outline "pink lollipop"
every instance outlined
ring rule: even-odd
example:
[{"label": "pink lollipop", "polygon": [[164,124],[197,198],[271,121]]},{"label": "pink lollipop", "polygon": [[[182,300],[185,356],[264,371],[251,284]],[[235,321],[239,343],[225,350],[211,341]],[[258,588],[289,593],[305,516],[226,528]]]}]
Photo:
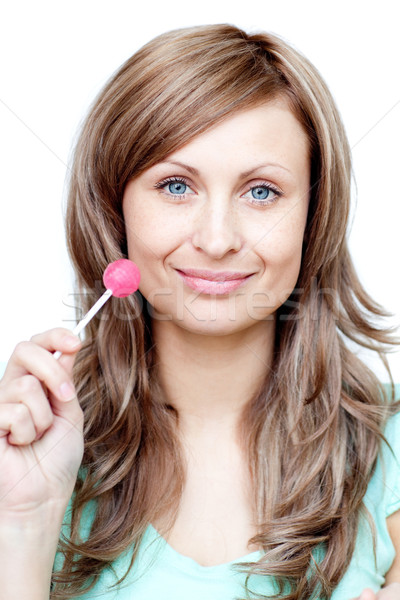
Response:
[{"label": "pink lollipop", "polygon": [[140,280],[140,271],[135,263],[127,259],[120,259],[108,265],[103,274],[103,282],[107,290],[111,290],[113,296],[121,298],[130,295],[138,289]]},{"label": "pink lollipop", "polygon": [[[127,259],[120,259],[108,265],[103,274],[103,283],[107,289],[73,330],[74,335],[78,335],[99,310],[112,295],[120,298],[125,297],[133,293],[138,289],[140,280],[140,271],[135,263]],[[53,356],[57,359],[61,356],[61,352],[57,351]]]}]

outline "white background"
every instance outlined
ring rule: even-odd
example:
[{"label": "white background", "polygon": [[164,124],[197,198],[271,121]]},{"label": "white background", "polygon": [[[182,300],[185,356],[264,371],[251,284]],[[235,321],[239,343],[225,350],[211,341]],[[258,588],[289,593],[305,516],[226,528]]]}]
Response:
[{"label": "white background", "polygon": [[[399,185],[400,82],[399,73],[400,46],[398,0],[376,2],[343,0],[333,2],[286,0],[249,0],[238,2],[234,0],[140,2],[121,0],[110,2],[90,0],[35,2],[15,0],[0,12],[0,182],[1,188],[0,221],[1,288],[0,301],[0,361],[6,360],[16,342],[44,329],[60,325],[73,327],[73,286],[64,242],[63,219],[64,181],[74,134],[89,104],[113,71],[139,47],[156,35],[170,29],[198,24],[228,22],[250,31],[265,30],[280,34],[311,59],[324,76],[339,106],[353,150],[354,170],[357,187],[357,204],[350,237],[352,253],[362,281],[373,297],[395,314],[392,323],[397,324],[400,316],[399,235],[400,200]],[[400,382],[400,356],[398,351],[390,358],[395,380]]]}]

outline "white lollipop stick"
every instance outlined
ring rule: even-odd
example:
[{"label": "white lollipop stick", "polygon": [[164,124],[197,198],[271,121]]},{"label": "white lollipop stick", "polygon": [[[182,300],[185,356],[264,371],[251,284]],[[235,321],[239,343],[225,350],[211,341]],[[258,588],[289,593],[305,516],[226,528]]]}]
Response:
[{"label": "white lollipop stick", "polygon": [[97,301],[93,306],[86,314],[83,318],[76,326],[73,331],[73,334],[78,335],[95,315],[105,303],[112,295],[113,293],[111,289],[107,289],[101,297]]},{"label": "white lollipop stick", "polygon": [[[93,306],[86,314],[81,321],[77,324],[72,333],[78,335],[112,295],[121,298],[129,295],[133,293],[138,289],[140,280],[140,273],[136,264],[127,259],[120,259],[108,265],[103,275],[103,280],[106,290]],[[57,360],[63,353],[57,351],[53,355]]]},{"label": "white lollipop stick", "polygon": [[[112,289],[107,289],[101,297],[97,301],[92,307],[75,327],[72,332],[75,335],[79,335],[86,326],[95,315],[106,302],[113,294]],[[63,354],[59,351],[56,351],[53,355],[56,360]]]}]

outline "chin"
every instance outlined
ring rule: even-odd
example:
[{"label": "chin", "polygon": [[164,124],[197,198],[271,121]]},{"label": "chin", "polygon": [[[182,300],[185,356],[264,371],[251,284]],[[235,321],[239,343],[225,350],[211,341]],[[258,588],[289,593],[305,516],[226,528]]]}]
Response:
[{"label": "chin", "polygon": [[[262,320],[258,320],[238,319],[232,320],[226,317],[224,318],[221,317],[205,319],[198,316],[194,317],[192,316],[181,319],[172,318],[168,320],[168,328],[170,332],[172,327],[194,335],[210,337],[221,337],[242,334],[258,328],[258,327],[265,328],[266,324],[274,321],[273,314]],[[160,320],[160,325],[162,328],[162,323]]]},{"label": "chin", "polygon": [[170,330],[175,327],[195,334],[206,336],[227,336],[255,329],[259,327],[265,328],[267,324],[274,321],[274,309],[253,311],[253,316],[249,312],[246,305],[236,306],[232,303],[231,305],[217,301],[209,303],[195,304],[176,304],[172,302],[158,302],[151,306],[149,311],[154,325],[160,328],[165,327]]},{"label": "chin", "polygon": [[196,335],[200,335],[210,337],[218,337],[229,336],[246,328],[241,328],[237,323],[216,321],[201,322],[187,323],[181,322],[176,324],[186,331]]}]

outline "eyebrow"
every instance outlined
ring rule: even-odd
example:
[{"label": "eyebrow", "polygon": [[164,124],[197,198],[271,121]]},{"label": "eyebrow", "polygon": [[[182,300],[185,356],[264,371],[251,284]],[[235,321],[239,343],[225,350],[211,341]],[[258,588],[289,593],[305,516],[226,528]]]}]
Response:
[{"label": "eyebrow", "polygon": [[[271,163],[262,164],[258,165],[251,169],[243,172],[240,175],[240,177],[247,177],[259,170],[263,168],[272,167],[278,168],[283,170],[292,175],[291,171],[282,165],[278,163],[271,162]],[[198,176],[200,172],[195,168],[179,161],[165,160],[160,164],[171,164],[185,169],[192,174]]]}]

